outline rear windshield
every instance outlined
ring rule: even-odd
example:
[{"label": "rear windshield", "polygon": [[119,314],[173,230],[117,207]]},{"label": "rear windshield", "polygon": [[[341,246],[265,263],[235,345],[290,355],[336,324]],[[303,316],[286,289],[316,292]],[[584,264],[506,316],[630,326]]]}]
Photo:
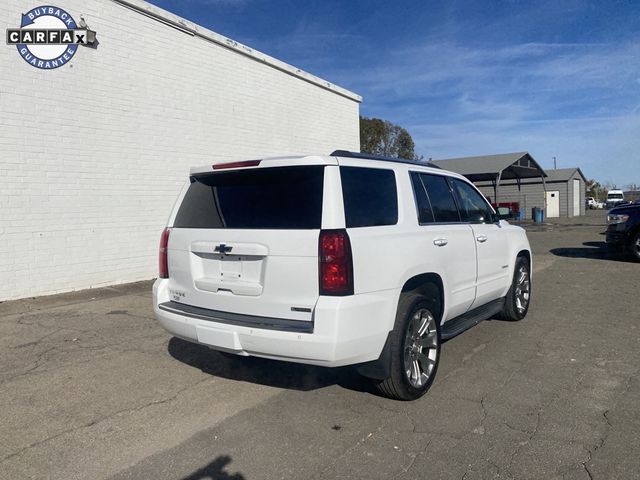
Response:
[{"label": "rear windshield", "polygon": [[178,228],[251,229],[319,229],[321,225],[324,166],[297,166],[276,168],[244,170],[193,176],[188,190],[178,211],[174,224]]},{"label": "rear windshield", "polygon": [[623,199],[623,194],[608,194],[608,199]]}]

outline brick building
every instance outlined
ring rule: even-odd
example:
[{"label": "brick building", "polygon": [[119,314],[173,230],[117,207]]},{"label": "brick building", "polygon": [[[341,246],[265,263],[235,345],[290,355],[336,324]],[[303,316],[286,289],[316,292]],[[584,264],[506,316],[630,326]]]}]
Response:
[{"label": "brick building", "polygon": [[[152,278],[156,273],[158,237],[191,165],[277,154],[327,154],[336,149],[359,150],[359,96],[353,93],[140,0],[65,0],[63,7],[77,22],[83,21],[97,33],[97,49],[80,47],[70,62],[54,70],[41,70],[26,63],[13,45],[0,46],[0,219],[0,300],[40,295]],[[0,7],[0,28],[19,28],[22,12],[34,6],[18,0],[5,0]]]}]

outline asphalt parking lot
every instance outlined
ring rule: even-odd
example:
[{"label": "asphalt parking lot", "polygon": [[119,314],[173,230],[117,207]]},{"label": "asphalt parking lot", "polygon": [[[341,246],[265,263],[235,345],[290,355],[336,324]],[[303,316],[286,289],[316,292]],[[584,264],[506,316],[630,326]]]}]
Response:
[{"label": "asphalt parking lot", "polygon": [[151,479],[196,480],[424,478],[640,479],[640,299],[638,295],[639,265],[614,259],[602,248],[605,212],[592,210],[586,217],[528,229],[534,253],[534,297],[528,317],[522,322],[487,321],[444,344],[439,374],[429,394],[414,403],[397,402],[381,398],[348,369],[331,370],[248,358],[232,358],[168,336],[152,317],[149,282],[0,304],[0,479]]}]

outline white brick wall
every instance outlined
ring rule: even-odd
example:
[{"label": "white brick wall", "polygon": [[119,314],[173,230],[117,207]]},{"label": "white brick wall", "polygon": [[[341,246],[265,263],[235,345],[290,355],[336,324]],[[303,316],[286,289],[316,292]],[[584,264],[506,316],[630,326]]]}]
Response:
[{"label": "white brick wall", "polygon": [[[359,150],[358,96],[239,45],[233,50],[166,25],[110,0],[63,0],[53,4],[67,10],[78,22],[82,14],[101,42],[97,51],[80,47],[71,63],[52,71],[39,70],[27,64],[12,45],[0,44],[0,300],[47,294],[151,278],[156,275],[158,238],[191,165],[207,164],[214,159],[254,158],[259,155],[329,153],[336,148]],[[4,0],[0,4],[0,29],[19,27],[20,14],[40,4],[32,1]],[[227,40],[188,22],[184,24],[217,41]],[[174,20],[179,19],[137,0],[136,4]]]}]

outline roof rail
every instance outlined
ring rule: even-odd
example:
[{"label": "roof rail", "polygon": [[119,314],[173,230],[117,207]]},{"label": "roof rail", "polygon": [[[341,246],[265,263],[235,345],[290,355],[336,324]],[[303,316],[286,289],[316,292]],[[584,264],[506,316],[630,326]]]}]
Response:
[{"label": "roof rail", "polygon": [[427,162],[402,158],[398,158],[382,156],[358,152],[353,152],[345,150],[335,150],[329,156],[337,156],[341,157],[365,159],[385,161],[399,163],[404,163],[423,166],[440,169],[442,168],[431,162]]}]

